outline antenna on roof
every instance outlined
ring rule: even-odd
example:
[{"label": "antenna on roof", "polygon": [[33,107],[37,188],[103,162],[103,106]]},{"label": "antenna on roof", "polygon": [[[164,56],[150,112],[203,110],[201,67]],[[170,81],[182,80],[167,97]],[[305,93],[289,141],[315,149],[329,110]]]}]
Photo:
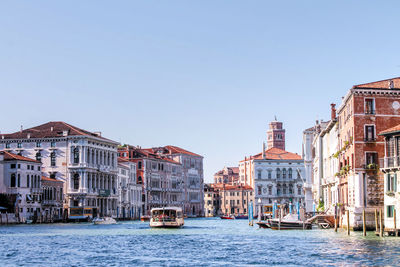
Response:
[{"label": "antenna on roof", "polygon": [[277,119],[276,115],[274,115],[275,121],[277,121]]}]

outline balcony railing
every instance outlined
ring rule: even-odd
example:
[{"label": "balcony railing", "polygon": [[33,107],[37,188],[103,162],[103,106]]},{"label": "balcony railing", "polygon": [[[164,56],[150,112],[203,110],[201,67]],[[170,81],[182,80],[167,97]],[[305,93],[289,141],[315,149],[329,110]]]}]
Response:
[{"label": "balcony railing", "polygon": [[380,159],[380,167],[383,168],[395,168],[400,167],[400,157],[385,157]]}]

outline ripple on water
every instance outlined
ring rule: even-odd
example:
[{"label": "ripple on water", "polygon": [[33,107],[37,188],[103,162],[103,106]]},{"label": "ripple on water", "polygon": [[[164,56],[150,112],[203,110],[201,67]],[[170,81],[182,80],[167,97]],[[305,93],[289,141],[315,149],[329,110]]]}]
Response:
[{"label": "ripple on water", "polygon": [[147,223],[135,222],[126,222],[115,225],[70,224],[9,226],[0,228],[0,262],[6,265],[23,265],[80,266],[84,265],[97,266],[143,265],[188,266],[204,266],[217,265],[222,266],[271,265],[303,266],[336,265],[360,265],[364,266],[389,265],[397,265],[400,261],[400,238],[389,238],[381,239],[370,233],[366,238],[355,232],[349,237],[342,233],[335,233],[330,230],[292,231],[275,231],[250,227],[245,220],[224,221],[219,219],[187,219],[183,229],[150,229]]}]

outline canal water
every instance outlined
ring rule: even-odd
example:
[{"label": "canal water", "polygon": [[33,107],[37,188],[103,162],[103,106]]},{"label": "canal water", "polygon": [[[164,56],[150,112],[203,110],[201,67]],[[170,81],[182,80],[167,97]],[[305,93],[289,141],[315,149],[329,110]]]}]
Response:
[{"label": "canal water", "polygon": [[114,266],[139,265],[158,266],[162,265],[173,266],[243,266],[266,265],[305,266],[338,265],[365,266],[400,265],[400,238],[391,237],[381,238],[375,236],[371,231],[366,238],[360,233],[351,233],[350,238],[343,230],[336,233],[332,230],[284,231],[276,231],[248,226],[247,220],[228,220],[201,218],[203,219],[186,219],[184,229],[150,229],[147,222],[122,222],[115,225],[94,225],[87,223],[64,224],[0,226],[0,266]]}]

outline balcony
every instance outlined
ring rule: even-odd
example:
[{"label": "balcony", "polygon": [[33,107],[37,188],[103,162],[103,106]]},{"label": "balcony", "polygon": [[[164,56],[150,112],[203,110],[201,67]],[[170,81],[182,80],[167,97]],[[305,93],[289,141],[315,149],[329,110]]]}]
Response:
[{"label": "balcony", "polygon": [[366,115],[374,115],[376,113],[375,110],[376,109],[366,109],[365,112]]},{"label": "balcony", "polygon": [[380,159],[380,167],[383,171],[391,169],[399,169],[400,165],[400,157],[385,157]]}]

